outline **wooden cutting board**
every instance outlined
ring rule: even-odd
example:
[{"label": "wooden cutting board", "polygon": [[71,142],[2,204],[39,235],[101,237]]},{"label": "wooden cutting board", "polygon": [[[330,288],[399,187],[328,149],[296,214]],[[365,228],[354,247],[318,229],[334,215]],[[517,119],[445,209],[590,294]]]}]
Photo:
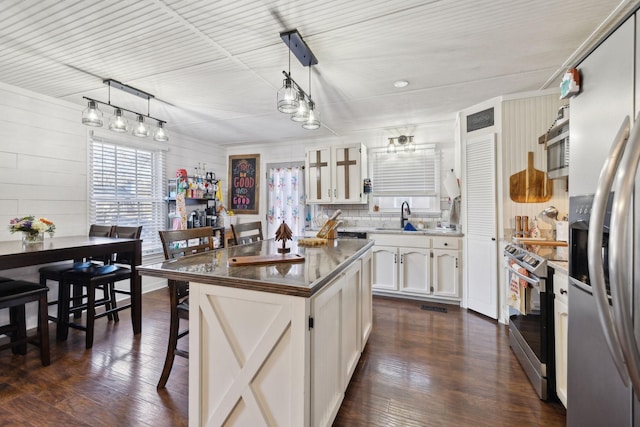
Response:
[{"label": "wooden cutting board", "polygon": [[276,254],[272,255],[237,256],[228,259],[228,265],[231,266],[257,265],[272,264],[283,263],[302,262],[305,260],[304,256],[297,254]]},{"label": "wooden cutting board", "polygon": [[547,173],[533,168],[534,156],[534,152],[528,152],[528,161],[526,169],[510,176],[510,197],[512,201],[520,203],[538,203],[547,201],[551,199],[553,186],[552,181],[548,178]]}]

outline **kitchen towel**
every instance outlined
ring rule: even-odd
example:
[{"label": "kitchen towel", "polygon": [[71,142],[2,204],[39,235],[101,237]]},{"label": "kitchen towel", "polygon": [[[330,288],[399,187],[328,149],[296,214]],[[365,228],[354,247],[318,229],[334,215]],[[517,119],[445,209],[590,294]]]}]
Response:
[{"label": "kitchen towel", "polygon": [[[526,310],[527,302],[526,304],[527,294],[525,290],[529,284],[526,281],[520,278],[515,274],[511,274],[508,293],[507,297],[508,305],[518,310],[521,314],[526,315]],[[528,273],[526,269],[517,265],[514,261],[510,261],[510,268],[527,277]]]},{"label": "kitchen towel", "polygon": [[454,225],[458,225],[460,222],[461,197],[457,195],[452,201],[452,203],[449,218],[449,224]]}]

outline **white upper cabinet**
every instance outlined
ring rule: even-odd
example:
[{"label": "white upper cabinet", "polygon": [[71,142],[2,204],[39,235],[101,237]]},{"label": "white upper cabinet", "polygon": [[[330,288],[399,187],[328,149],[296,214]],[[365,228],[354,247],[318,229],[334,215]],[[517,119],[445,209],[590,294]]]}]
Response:
[{"label": "white upper cabinet", "polygon": [[306,187],[307,203],[340,204],[362,204],[367,202],[363,189],[363,181],[367,172],[367,154],[366,147],[362,144],[349,144],[336,146],[316,148],[308,150],[305,155]]}]

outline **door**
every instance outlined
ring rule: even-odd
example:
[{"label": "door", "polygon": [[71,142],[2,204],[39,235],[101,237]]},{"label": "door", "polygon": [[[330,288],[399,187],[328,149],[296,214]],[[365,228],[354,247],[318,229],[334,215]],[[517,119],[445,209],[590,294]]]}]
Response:
[{"label": "door", "polygon": [[465,279],[467,307],[493,319],[498,319],[498,290],[499,286],[497,272],[498,268],[497,243],[497,218],[495,140],[495,134],[491,133],[468,141],[465,150],[465,176],[463,188],[463,196],[465,211],[466,230],[465,235],[466,243],[464,248],[466,252]]},{"label": "door", "polygon": [[414,293],[431,294],[430,253],[429,249],[414,248],[399,248],[399,254],[400,290]]},{"label": "door", "polygon": [[350,145],[348,146],[340,146],[332,148],[332,167],[333,203],[347,203],[360,202],[362,198],[362,192],[361,153],[361,145]]},{"label": "door", "polygon": [[398,248],[387,246],[373,246],[372,250],[373,266],[373,283],[372,288],[380,290],[387,290],[398,291],[397,269],[397,257]]},{"label": "door", "polygon": [[448,297],[459,297],[459,259],[460,251],[433,249],[433,281],[434,295]]},{"label": "door", "polygon": [[324,148],[320,148],[307,151],[305,157],[305,164],[307,180],[306,183],[306,189],[307,203],[328,203],[332,201],[331,186],[331,151],[329,147]]}]

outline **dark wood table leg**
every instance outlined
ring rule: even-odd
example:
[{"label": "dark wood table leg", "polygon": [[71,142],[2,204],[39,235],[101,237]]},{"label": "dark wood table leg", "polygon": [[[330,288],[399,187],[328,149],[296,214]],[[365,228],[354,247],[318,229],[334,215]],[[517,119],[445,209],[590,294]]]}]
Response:
[{"label": "dark wood table leg", "polygon": [[134,252],[132,254],[132,263],[131,267],[132,271],[131,286],[132,295],[131,297],[132,309],[132,323],[134,335],[141,334],[142,303],[141,291],[141,277],[138,273],[136,267],[141,264],[141,249],[142,241],[139,240],[135,242]]}]

